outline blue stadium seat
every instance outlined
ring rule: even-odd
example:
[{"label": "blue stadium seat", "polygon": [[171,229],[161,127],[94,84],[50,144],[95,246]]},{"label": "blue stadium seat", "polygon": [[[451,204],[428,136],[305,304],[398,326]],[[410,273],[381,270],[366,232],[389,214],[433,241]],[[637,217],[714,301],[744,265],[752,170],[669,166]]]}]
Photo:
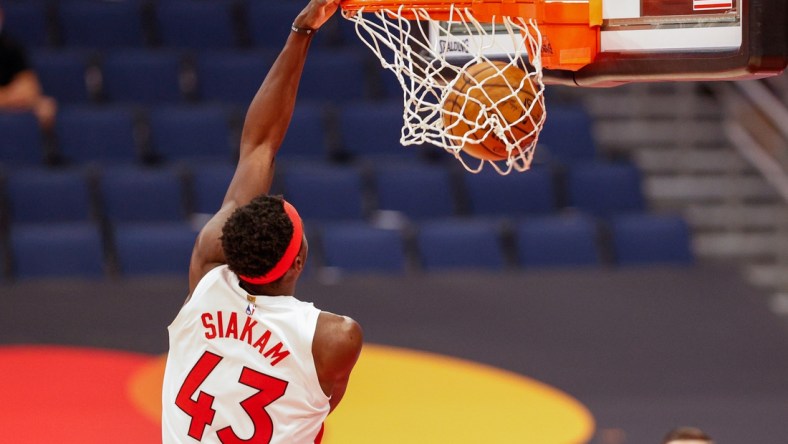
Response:
[{"label": "blue stadium seat", "polygon": [[90,56],[84,51],[67,49],[69,50],[41,50],[31,52],[31,62],[36,71],[44,93],[57,99],[60,104],[84,104],[92,101],[91,92],[88,87],[87,72],[90,62]]},{"label": "blue stadium seat", "polygon": [[325,123],[325,109],[322,104],[301,101],[296,105],[287,133],[277,154],[278,159],[297,160],[312,160],[316,161],[327,160],[330,156],[330,149],[327,142],[328,134]]},{"label": "blue stadium seat", "polygon": [[582,106],[574,105],[554,105],[547,103],[548,116],[539,137],[539,145],[540,154],[548,159],[567,164],[590,161],[596,158],[596,146],[592,130],[592,119]]},{"label": "blue stadium seat", "polygon": [[186,224],[134,224],[117,226],[114,230],[114,239],[115,253],[120,274],[126,276],[153,275],[178,275],[185,276],[188,272],[190,258],[198,232]]},{"label": "blue stadium seat", "polygon": [[235,148],[231,141],[230,115],[227,109],[221,106],[211,105],[199,105],[195,106],[159,106],[150,111],[150,132],[152,153],[166,162],[179,161],[206,161],[231,162],[234,157]]},{"label": "blue stadium seat", "polygon": [[47,14],[47,4],[43,2],[3,2],[4,25],[10,36],[27,48],[32,48],[48,46],[51,42],[51,37]]},{"label": "blue stadium seat", "polygon": [[255,95],[261,84],[263,79],[275,60],[278,52],[262,50],[208,50],[198,54],[196,63],[197,91],[200,100],[210,102],[220,102],[247,107]]},{"label": "blue stadium seat", "polygon": [[377,209],[401,212],[410,219],[415,220],[449,217],[456,215],[456,196],[452,181],[450,170],[443,166],[435,166],[424,164],[414,164],[380,163],[374,169],[374,181],[377,200]]},{"label": "blue stadium seat", "polygon": [[641,185],[641,173],[635,165],[628,163],[615,163],[591,162],[572,165],[569,169],[567,176],[568,204],[581,210],[600,217],[605,217],[617,214],[643,211],[646,207]]},{"label": "blue stadium seat", "polygon": [[694,261],[691,247],[691,236],[689,228],[685,220],[679,216],[673,215],[633,214],[614,217],[610,222],[610,230],[615,259],[619,265],[643,265],[664,264],[685,265],[690,264]]},{"label": "blue stadium seat", "polygon": [[104,247],[99,229],[95,224],[87,223],[67,224],[38,224],[13,227],[10,234],[10,250],[14,277],[21,279],[56,277],[86,277],[91,278],[102,277],[105,271],[104,260]]},{"label": "blue stadium seat", "polygon": [[572,216],[546,216],[525,219],[518,222],[515,228],[515,233],[519,264],[525,268],[592,266],[600,264],[600,257],[597,242],[597,227],[593,218],[583,215]]},{"label": "blue stadium seat", "polygon": [[[279,49],[289,36],[291,24],[304,7],[302,2],[290,2],[286,1],[270,2],[256,0],[248,3],[247,20],[247,26],[253,46]],[[328,20],[314,36],[311,46],[319,48],[329,46],[337,40],[339,13]]]},{"label": "blue stadium seat", "polygon": [[78,163],[94,162],[105,163],[134,163],[140,158],[135,134],[135,114],[131,109],[124,107],[75,106],[63,107],[59,110],[55,126],[57,141],[58,152],[67,162]]},{"label": "blue stadium seat", "polygon": [[219,210],[235,171],[235,166],[230,164],[197,164],[192,169],[191,176],[192,194],[193,212],[200,214],[213,214]]},{"label": "blue stadium seat", "polygon": [[343,149],[353,157],[375,159],[383,161],[387,159],[405,159],[418,160],[423,151],[421,147],[413,146],[404,147],[400,142],[401,132],[403,121],[403,105],[401,100],[382,103],[365,101],[346,104],[340,108],[338,129],[341,135]]},{"label": "blue stadium seat", "polygon": [[115,102],[154,105],[165,103],[173,103],[181,101],[183,97],[180,86],[181,55],[176,52],[163,50],[159,51],[145,50],[124,50],[110,52],[103,61],[102,65],[103,91],[108,101]]},{"label": "blue stadium seat", "polygon": [[36,117],[31,113],[0,112],[0,164],[13,165],[40,165],[44,163],[45,155],[41,131]]},{"label": "blue stadium seat", "polygon": [[401,231],[376,228],[361,222],[348,222],[346,223],[330,223],[321,227],[320,244],[322,248],[324,266],[335,268],[345,272],[355,273],[366,272],[400,273],[405,272],[407,268],[403,237]]},{"label": "blue stadium seat", "polygon": [[482,216],[511,216],[540,215],[552,213],[557,209],[556,193],[551,168],[539,166],[532,166],[530,170],[520,173],[514,172],[505,176],[501,175],[491,168],[486,168],[476,174],[466,174],[462,176],[471,214]]},{"label": "blue stadium seat", "polygon": [[364,197],[362,176],[360,171],[355,167],[312,164],[304,165],[289,165],[280,172],[280,179],[284,189],[285,198],[295,206],[303,218],[308,221],[359,220],[364,217]]},{"label": "blue stadium seat", "polygon": [[324,50],[311,51],[305,65],[299,89],[300,99],[328,101],[332,103],[344,103],[365,98],[366,92],[366,76],[363,56],[363,52],[356,50]]},{"label": "blue stadium seat", "polygon": [[81,222],[88,222],[92,220],[94,213],[89,177],[83,169],[61,169],[25,168],[21,169],[10,170],[7,175],[6,191],[8,198],[8,207],[11,224]]},{"label": "blue stadium seat", "polygon": [[103,211],[110,223],[117,225],[126,223],[155,222],[186,222],[185,191],[180,171],[169,168],[149,168],[122,166],[121,167],[106,167],[102,169],[99,186],[102,207]]},{"label": "blue stadium seat", "polygon": [[143,47],[146,43],[142,12],[140,2],[135,0],[115,1],[69,0],[60,3],[58,10],[58,18],[64,45],[68,47],[96,48],[105,49],[125,47]]},{"label": "blue stadium seat", "polygon": [[429,271],[437,270],[458,269],[500,270],[506,267],[506,258],[501,243],[501,228],[499,223],[490,220],[470,219],[453,219],[447,220],[423,222],[418,226],[417,241],[422,267]]},{"label": "blue stadium seat", "polygon": [[233,48],[237,43],[236,29],[233,17],[233,2],[222,0],[185,0],[160,2],[155,7],[155,14],[162,45],[166,47],[173,47],[195,49],[224,48]]}]

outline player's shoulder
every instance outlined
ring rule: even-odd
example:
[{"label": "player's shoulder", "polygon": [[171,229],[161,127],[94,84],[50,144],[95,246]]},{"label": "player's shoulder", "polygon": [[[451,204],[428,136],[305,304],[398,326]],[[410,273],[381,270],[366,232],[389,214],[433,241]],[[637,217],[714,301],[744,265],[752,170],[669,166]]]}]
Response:
[{"label": "player's shoulder", "polygon": [[314,340],[317,344],[319,349],[331,349],[334,353],[347,354],[356,354],[360,351],[363,341],[363,331],[360,324],[353,319],[347,316],[338,315],[330,312],[321,311],[319,315]]},{"label": "player's shoulder", "polygon": [[353,319],[347,316],[340,315],[325,311],[321,311],[318,318],[318,334],[329,336],[339,340],[360,340],[363,336],[363,332],[359,323]]}]

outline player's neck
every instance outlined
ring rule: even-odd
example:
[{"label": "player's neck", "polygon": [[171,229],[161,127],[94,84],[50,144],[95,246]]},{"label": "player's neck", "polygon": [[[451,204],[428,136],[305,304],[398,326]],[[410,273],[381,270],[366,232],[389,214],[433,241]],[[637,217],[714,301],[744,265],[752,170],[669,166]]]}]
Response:
[{"label": "player's neck", "polygon": [[239,284],[241,288],[251,295],[256,296],[289,296],[294,294],[294,283],[290,282],[285,282],[279,281],[271,284],[259,285],[252,284],[241,280]]}]

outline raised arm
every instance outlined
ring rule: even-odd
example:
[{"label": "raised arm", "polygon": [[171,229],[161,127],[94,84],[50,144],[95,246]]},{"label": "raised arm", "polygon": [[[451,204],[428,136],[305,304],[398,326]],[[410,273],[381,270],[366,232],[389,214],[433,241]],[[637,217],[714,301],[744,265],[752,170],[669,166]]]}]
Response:
[{"label": "raised arm", "polygon": [[337,11],[339,0],[311,0],[293,23],[294,29],[290,34],[283,49],[262,83],[248,108],[241,137],[239,162],[221,208],[202,230],[197,240],[192,256],[189,275],[190,293],[202,277],[211,269],[225,262],[219,239],[222,227],[229,216],[235,209],[248,203],[255,197],[269,191],[274,173],[275,156],[283,140],[291,119],[296,100],[297,91],[312,35]]}]

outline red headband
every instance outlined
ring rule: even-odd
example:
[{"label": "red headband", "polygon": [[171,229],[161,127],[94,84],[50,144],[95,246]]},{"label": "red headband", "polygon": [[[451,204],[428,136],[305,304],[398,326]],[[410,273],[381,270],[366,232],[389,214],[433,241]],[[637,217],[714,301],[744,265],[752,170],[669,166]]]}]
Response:
[{"label": "red headband", "polygon": [[249,283],[257,285],[267,284],[275,281],[282,277],[288,271],[299,252],[303,237],[303,228],[301,219],[296,210],[289,202],[283,200],[285,212],[293,224],[293,233],[289,243],[281,259],[275,264],[273,268],[263,275],[258,277],[251,277],[239,275],[239,278]]}]

